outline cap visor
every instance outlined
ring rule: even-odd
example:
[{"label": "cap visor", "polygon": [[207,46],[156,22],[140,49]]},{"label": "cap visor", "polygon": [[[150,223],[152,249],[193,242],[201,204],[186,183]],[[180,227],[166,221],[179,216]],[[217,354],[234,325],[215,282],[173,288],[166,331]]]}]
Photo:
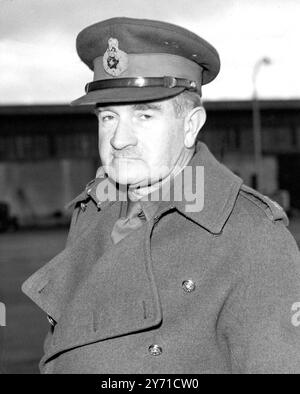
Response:
[{"label": "cap visor", "polygon": [[122,88],[106,89],[89,92],[89,93],[71,102],[71,106],[84,105],[94,105],[98,103],[124,103],[157,100],[175,96],[184,91],[183,87],[166,88],[162,87],[152,87],[140,88],[134,87],[132,88]]}]

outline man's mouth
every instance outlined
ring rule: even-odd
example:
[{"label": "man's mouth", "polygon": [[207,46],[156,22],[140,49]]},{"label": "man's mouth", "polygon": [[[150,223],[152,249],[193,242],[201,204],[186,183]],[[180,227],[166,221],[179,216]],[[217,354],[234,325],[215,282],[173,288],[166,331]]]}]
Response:
[{"label": "man's mouth", "polygon": [[116,159],[134,160],[140,159],[137,156],[125,154],[123,153],[113,153],[113,158]]}]

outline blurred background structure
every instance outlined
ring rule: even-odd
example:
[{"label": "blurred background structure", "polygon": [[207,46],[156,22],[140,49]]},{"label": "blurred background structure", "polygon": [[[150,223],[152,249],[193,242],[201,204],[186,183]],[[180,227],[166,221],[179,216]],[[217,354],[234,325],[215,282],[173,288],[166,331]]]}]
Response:
[{"label": "blurred background structure", "polygon": [[[6,326],[0,326],[0,373],[37,373],[44,338],[49,326],[45,314],[21,293],[21,283],[64,248],[71,213],[64,209],[65,204],[77,195],[94,176],[99,165],[97,133],[97,119],[90,109],[70,107],[68,103],[83,94],[84,85],[92,79],[92,72],[83,65],[76,54],[75,39],[78,32],[86,26],[104,19],[121,16],[157,19],[182,25],[207,39],[218,49],[221,59],[221,73],[215,81],[202,89],[208,116],[207,122],[199,137],[205,142],[218,159],[243,178],[244,182],[279,202],[289,212],[290,228],[300,246],[300,85],[299,80],[300,54],[298,50],[300,33],[300,0],[253,0],[249,2],[238,0],[173,0],[171,5],[169,0],[0,0],[0,300],[6,307]],[[272,59],[269,67],[261,67],[269,62],[265,59]]]},{"label": "blurred background structure", "polygon": [[262,57],[256,62],[254,66],[252,75],[253,91],[252,99],[253,109],[253,133],[254,153],[254,157],[255,173],[253,179],[253,187],[259,191],[260,191],[262,187],[261,183],[263,174],[262,144],[261,125],[261,121],[259,101],[257,85],[257,78],[260,71],[263,65],[271,65],[271,60],[267,57]]},{"label": "blurred background structure", "polygon": [[[11,216],[15,218],[20,226],[66,223],[69,215],[64,209],[65,204],[77,195],[89,180],[93,179],[100,163],[98,154],[97,131],[97,119],[90,109],[82,108],[72,108],[66,105],[40,105],[36,106],[0,106],[0,179],[1,201],[9,203]],[[265,100],[259,102],[261,127],[261,170],[260,191],[272,197],[291,211],[300,208],[300,100]],[[199,136],[219,159],[242,178],[248,186],[256,187],[256,168],[252,116],[252,101],[215,101],[204,104],[208,113],[207,122]],[[289,195],[288,201],[284,196]]]}]

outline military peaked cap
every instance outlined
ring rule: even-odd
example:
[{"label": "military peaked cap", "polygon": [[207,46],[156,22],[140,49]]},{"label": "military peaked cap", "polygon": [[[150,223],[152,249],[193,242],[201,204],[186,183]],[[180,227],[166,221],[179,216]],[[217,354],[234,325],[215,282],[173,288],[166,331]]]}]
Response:
[{"label": "military peaked cap", "polygon": [[86,94],[73,102],[72,105],[90,105],[98,103],[115,103],[145,101],[157,100],[175,96],[185,90],[201,93],[201,86],[210,82],[217,76],[220,68],[220,62],[218,52],[208,42],[195,34],[179,26],[165,22],[143,19],[121,18],[113,18],[92,25],[81,31],[77,38],[77,51],[80,58],[94,73],[94,80],[86,85]]}]

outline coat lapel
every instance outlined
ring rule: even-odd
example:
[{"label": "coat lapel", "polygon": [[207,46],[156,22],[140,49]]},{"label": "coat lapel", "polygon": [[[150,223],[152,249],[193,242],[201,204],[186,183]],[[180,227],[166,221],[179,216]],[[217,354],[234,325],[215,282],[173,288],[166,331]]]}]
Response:
[{"label": "coat lapel", "polygon": [[153,276],[150,249],[150,234],[152,226],[150,222],[141,228],[139,232],[132,233],[122,241],[108,250],[94,262],[91,258],[87,259],[90,238],[94,239],[93,234],[95,229],[90,231],[57,256],[49,263],[30,278],[23,286],[23,291],[57,322],[53,335],[52,344],[48,348],[42,362],[46,362],[51,357],[68,349],[118,336],[125,335],[157,326],[162,320],[162,312],[158,293]]}]

